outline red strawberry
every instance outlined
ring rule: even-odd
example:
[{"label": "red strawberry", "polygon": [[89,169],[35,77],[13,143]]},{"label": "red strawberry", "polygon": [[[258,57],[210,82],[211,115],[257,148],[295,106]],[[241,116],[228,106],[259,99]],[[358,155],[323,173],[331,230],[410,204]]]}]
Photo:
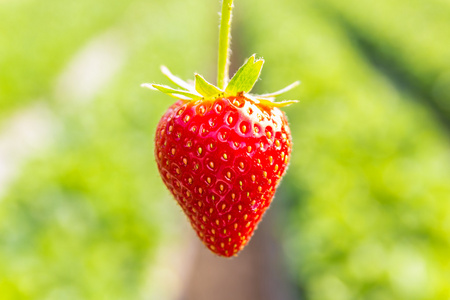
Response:
[{"label": "red strawberry", "polygon": [[170,73],[167,68],[162,67],[162,71],[171,82],[181,89],[175,89],[165,85],[153,84],[142,85],[163,92],[179,100],[167,110],[158,125],[155,138],[155,152],[158,169],[164,182],[188,217],[192,226],[205,245],[216,254],[228,257],[237,254],[247,243],[272,200],[278,185],[287,168],[292,148],[290,131],[285,115],[278,108],[297,102],[296,100],[274,102],[276,97],[299,84],[296,82],[275,93],[260,95],[249,95],[260,74],[264,61],[251,56],[228,83],[228,62],[230,35],[231,13],[233,6],[233,0],[223,0],[219,33],[218,78],[218,86],[213,85],[196,73],[193,86]]},{"label": "red strawberry", "polygon": [[192,226],[205,245],[216,254],[228,257],[234,255],[246,245],[273,198],[276,189],[287,168],[292,148],[291,135],[285,114],[278,108],[297,102],[293,101],[274,102],[274,98],[296,86],[297,82],[275,93],[262,95],[252,95],[248,94],[258,78],[264,61],[256,60],[253,55],[237,72],[223,90],[209,83],[201,76],[196,73],[194,87],[172,74],[163,66],[162,71],[179,89],[157,84],[144,84],[144,86],[159,90],[169,95],[180,99],[168,109],[159,122],[155,138],[155,153],[158,169],[164,182],[188,217]]},{"label": "red strawberry", "polygon": [[186,214],[199,237],[210,250],[221,256],[232,256],[242,249],[249,240],[253,232],[272,200],[276,189],[288,165],[292,146],[290,130],[284,113],[269,102],[261,103],[241,94],[237,96],[223,97],[211,100],[178,101],[168,109],[158,124],[155,140],[155,153],[158,169],[164,182]]}]

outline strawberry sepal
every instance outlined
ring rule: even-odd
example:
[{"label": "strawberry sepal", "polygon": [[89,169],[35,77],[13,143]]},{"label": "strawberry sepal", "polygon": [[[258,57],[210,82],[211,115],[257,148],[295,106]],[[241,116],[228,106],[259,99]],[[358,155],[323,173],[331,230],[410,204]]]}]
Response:
[{"label": "strawberry sepal", "polygon": [[160,91],[172,97],[187,101],[199,100],[202,99],[206,101],[213,100],[223,97],[237,97],[243,95],[257,103],[272,107],[283,107],[299,102],[296,100],[286,100],[275,103],[275,98],[291,90],[301,83],[297,81],[278,91],[271,93],[256,95],[250,93],[255,84],[258,80],[264,63],[264,58],[256,59],[255,53],[241,66],[223,90],[207,81],[203,76],[196,74],[194,83],[192,84],[172,74],[168,68],[164,66],[160,67],[162,72],[178,89],[165,85],[144,83],[141,86]]}]

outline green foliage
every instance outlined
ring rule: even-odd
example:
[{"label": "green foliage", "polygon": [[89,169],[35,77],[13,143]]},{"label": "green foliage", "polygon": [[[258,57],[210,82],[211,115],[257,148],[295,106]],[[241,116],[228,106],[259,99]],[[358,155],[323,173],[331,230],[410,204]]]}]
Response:
[{"label": "green foliage", "polygon": [[89,38],[102,32],[113,26],[132,3],[132,1],[96,1],[80,0],[75,3],[53,0],[47,0],[44,6],[41,1],[31,0],[27,1],[10,1],[0,4],[0,27],[2,31],[0,38],[0,89],[0,111],[3,113],[13,107],[24,105],[38,98],[45,97],[51,92],[53,78],[61,71],[68,59],[76,53],[77,49],[87,42]]},{"label": "green foliage", "polygon": [[448,1],[431,0],[433,1],[383,0],[375,3],[368,1],[350,1],[323,0],[315,2],[333,18],[346,27],[348,31],[358,42],[358,46],[380,65],[384,66],[395,76],[400,77],[401,81],[411,86],[410,88],[432,106],[435,106],[448,124],[450,121],[450,78],[449,74],[450,66],[450,49],[449,45],[450,27],[449,23],[450,5]]}]

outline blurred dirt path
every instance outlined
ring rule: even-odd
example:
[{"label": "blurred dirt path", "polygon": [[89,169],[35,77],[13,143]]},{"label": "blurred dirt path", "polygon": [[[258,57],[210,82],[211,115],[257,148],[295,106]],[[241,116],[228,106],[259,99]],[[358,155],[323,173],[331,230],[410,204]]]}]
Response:
[{"label": "blurred dirt path", "polygon": [[272,233],[273,224],[271,215],[274,211],[268,212],[247,247],[236,257],[229,259],[216,256],[208,250],[198,241],[197,246],[197,254],[180,300],[289,300],[300,299],[288,279],[282,258],[282,252],[278,241]]}]

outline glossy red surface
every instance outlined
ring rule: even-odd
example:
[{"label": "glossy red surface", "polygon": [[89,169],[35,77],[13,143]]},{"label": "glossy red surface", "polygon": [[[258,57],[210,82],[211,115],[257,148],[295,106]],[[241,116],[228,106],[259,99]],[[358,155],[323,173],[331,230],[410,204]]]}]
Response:
[{"label": "glossy red surface", "polygon": [[188,217],[198,236],[209,249],[219,255],[228,257],[236,254],[246,245],[273,198],[275,190],[286,170],[291,152],[291,136],[285,114],[277,108],[263,107],[244,97],[222,98],[213,101],[196,101],[188,102],[178,101],[169,108],[158,124],[155,139],[155,155],[159,171],[164,182]]}]

